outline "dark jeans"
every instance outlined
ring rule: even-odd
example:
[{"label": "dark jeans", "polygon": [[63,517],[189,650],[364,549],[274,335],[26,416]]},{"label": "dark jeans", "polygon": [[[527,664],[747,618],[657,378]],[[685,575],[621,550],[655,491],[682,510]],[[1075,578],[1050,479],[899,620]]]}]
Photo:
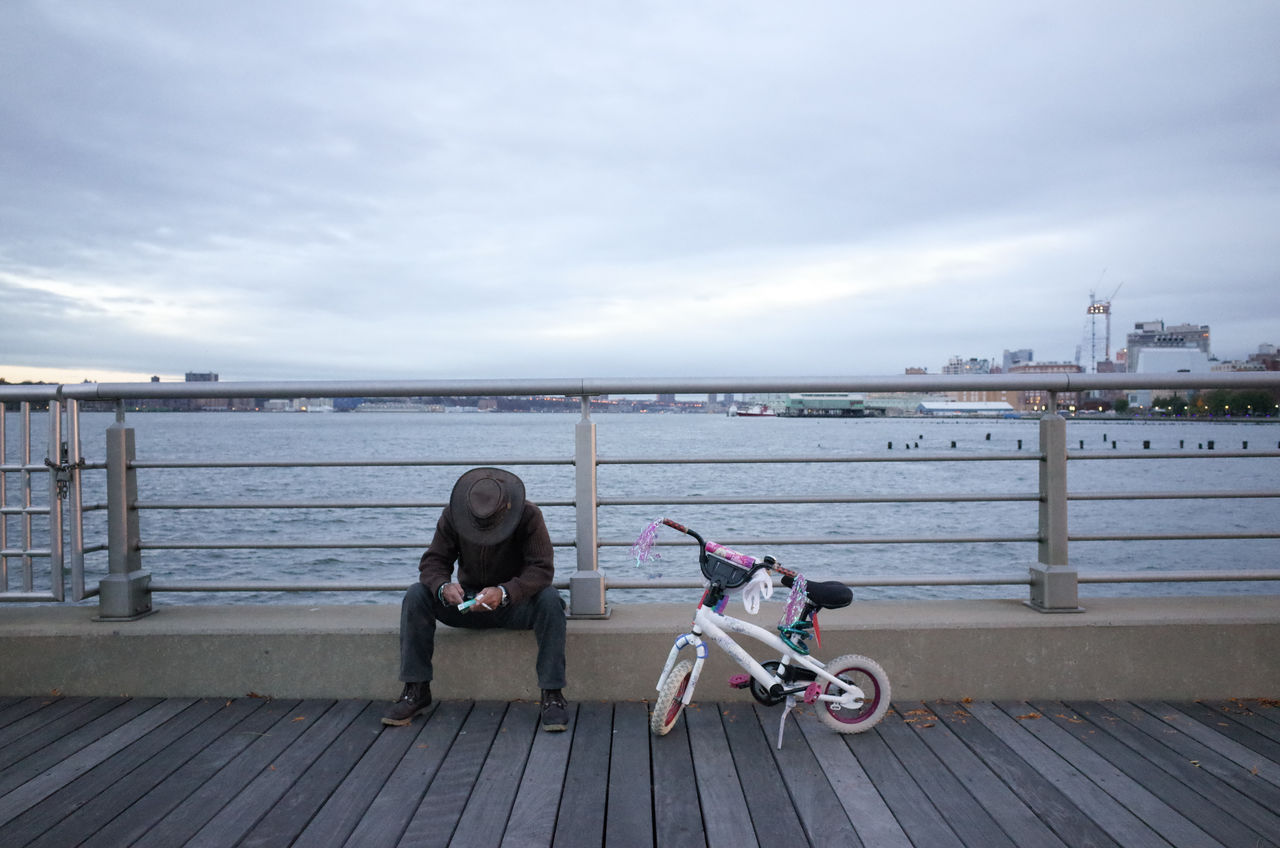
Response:
[{"label": "dark jeans", "polygon": [[459,612],[453,606],[440,603],[420,582],[407,589],[402,603],[400,680],[404,682],[427,682],[433,679],[434,638],[437,620],[449,626],[479,629],[501,628],[515,630],[533,629],[538,646],[536,669],[540,689],[560,689],[565,687],[565,657],[566,623],[564,604],[556,588],[548,587],[532,598],[487,612]]}]

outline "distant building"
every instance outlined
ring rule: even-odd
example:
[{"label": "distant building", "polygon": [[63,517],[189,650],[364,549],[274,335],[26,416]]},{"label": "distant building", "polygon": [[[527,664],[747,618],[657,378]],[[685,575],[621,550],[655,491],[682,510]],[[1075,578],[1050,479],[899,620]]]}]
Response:
[{"label": "distant building", "polygon": [[[182,409],[204,411],[251,411],[261,407],[256,398],[193,398],[192,399],[172,401],[173,409],[178,410]],[[185,377],[185,383],[219,383],[219,374],[215,372],[186,372]]]},{"label": "distant building", "polygon": [[[1016,407],[1017,392],[1006,390],[966,390],[964,391],[950,391],[945,394],[950,402],[966,404],[1004,404]],[[954,355],[943,368],[943,373],[949,375],[993,374],[993,369],[990,359],[971,358],[967,359]],[[1000,366],[996,366],[994,371],[998,372]],[[931,411],[923,414],[936,414]]]},{"label": "distant building", "polygon": [[1016,410],[1007,402],[947,401],[924,401],[919,404],[916,411],[922,415],[945,416],[1016,416]]},{"label": "distant building", "polygon": [[1023,391],[1003,389],[1001,390],[981,390],[953,391],[945,393],[950,402],[964,404],[1003,404],[1015,410],[1024,408],[1022,402]]},{"label": "distant building", "polygon": [[1154,348],[1161,349],[1196,349],[1201,351],[1208,357],[1210,353],[1210,327],[1206,325],[1181,324],[1167,327],[1163,321],[1136,322],[1133,332],[1127,335],[1126,363],[1129,372],[1138,372],[1141,351]]},{"label": "distant building", "polygon": [[[1082,373],[1084,369],[1079,364],[1064,362],[1028,362],[1009,368],[1009,374],[1045,374]],[[1055,411],[1049,409],[1050,396],[1048,390],[1038,389],[1022,391],[1016,405],[1019,410],[1034,411]],[[1062,392],[1057,394],[1057,408],[1067,408],[1079,405],[1079,392]]]},{"label": "distant building", "polygon": [[991,373],[991,364],[989,359],[970,358],[966,360],[958,356],[953,356],[943,368],[942,373],[952,375],[985,374]]},{"label": "distant building", "polygon": [[1249,363],[1261,366],[1261,370],[1274,371],[1280,370],[1280,353],[1278,353],[1276,345],[1272,344],[1263,344],[1259,346],[1257,353],[1251,354],[1248,358]]},{"label": "distant building", "polygon": [[[1204,350],[1193,347],[1183,347],[1161,348],[1152,347],[1141,350],[1136,359],[1136,369],[1134,373],[1144,374],[1193,373],[1208,373],[1212,370],[1208,353]],[[1154,400],[1178,396],[1188,397],[1191,392],[1182,392],[1175,390],[1161,390],[1144,389],[1129,391],[1128,398],[1130,405],[1143,409],[1150,408]]]},{"label": "distant building", "polygon": [[779,414],[786,417],[862,417],[868,414],[865,395],[857,393],[843,392],[804,392],[788,394],[785,406],[779,410]]},{"label": "distant building", "polygon": [[1019,365],[1028,364],[1034,361],[1034,355],[1032,349],[1020,349],[1014,351],[1006,350],[1003,352],[1002,363],[1002,369],[1004,373],[1008,373],[1012,367]]}]

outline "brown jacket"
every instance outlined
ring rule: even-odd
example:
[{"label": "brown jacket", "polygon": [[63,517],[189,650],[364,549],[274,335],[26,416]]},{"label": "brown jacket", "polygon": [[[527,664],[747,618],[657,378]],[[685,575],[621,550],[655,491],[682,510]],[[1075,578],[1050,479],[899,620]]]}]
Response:
[{"label": "brown jacket", "polygon": [[435,595],[444,584],[451,581],[454,563],[458,562],[458,581],[467,593],[474,593],[490,586],[501,586],[506,589],[510,603],[518,603],[531,597],[552,583],[554,573],[553,550],[541,510],[535,505],[526,501],[521,519],[514,532],[505,540],[494,545],[479,545],[462,540],[454,527],[449,506],[442,510],[431,545],[419,560],[420,582]]}]

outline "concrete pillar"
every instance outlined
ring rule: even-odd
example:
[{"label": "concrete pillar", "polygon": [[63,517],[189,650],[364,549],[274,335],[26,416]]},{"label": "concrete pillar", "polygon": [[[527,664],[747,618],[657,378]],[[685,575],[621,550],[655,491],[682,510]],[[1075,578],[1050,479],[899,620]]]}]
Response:
[{"label": "concrete pillar", "polygon": [[1029,606],[1041,612],[1083,612],[1078,602],[1078,573],[1068,562],[1068,545],[1067,457],[1065,419],[1055,412],[1043,416],[1040,421],[1040,450],[1042,455],[1039,479],[1039,529],[1038,564],[1030,569],[1031,584]]},{"label": "concrete pillar", "polygon": [[596,426],[590,417],[590,397],[583,396],[582,401],[582,416],[575,429],[575,492],[577,569],[570,579],[569,618],[607,618],[610,614],[605,601],[605,583],[598,564],[598,539],[596,445]]},{"label": "concrete pillar", "polygon": [[135,456],[135,431],[119,420],[107,428],[108,574],[99,583],[99,621],[132,620],[153,612],[149,586],[150,574],[142,570],[138,516],[136,470],[131,466]]}]

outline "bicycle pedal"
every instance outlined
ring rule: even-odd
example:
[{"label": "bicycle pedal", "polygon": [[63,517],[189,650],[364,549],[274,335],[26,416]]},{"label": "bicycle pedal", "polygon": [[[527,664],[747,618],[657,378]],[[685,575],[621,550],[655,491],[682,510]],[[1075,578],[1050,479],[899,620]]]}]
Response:
[{"label": "bicycle pedal", "polygon": [[735,674],[730,677],[728,681],[730,687],[737,689],[744,689],[750,686],[752,679],[749,674]]}]

